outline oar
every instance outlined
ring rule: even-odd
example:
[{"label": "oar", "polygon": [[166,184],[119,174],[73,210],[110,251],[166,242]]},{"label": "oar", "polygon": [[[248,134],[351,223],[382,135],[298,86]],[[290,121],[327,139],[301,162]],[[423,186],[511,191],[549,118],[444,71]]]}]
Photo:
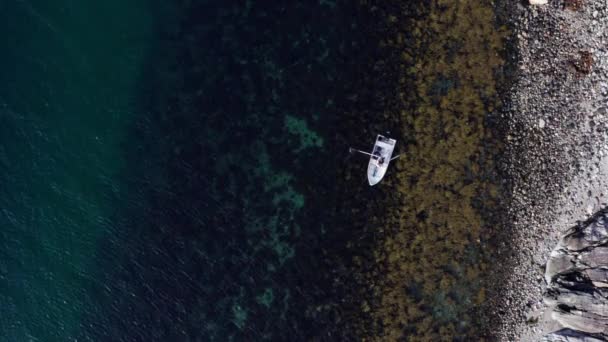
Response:
[{"label": "oar", "polygon": [[350,153],[357,152],[368,155],[373,157],[374,156],[370,153],[360,150],[352,148],[349,148],[349,151]]}]

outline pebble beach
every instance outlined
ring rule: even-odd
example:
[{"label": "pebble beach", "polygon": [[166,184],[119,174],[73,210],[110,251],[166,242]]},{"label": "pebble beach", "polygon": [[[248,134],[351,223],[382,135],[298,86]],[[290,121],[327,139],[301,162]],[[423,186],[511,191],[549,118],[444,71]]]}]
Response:
[{"label": "pebble beach", "polygon": [[543,299],[547,286],[545,271],[551,252],[568,229],[587,219],[606,207],[608,177],[607,140],[608,118],[606,106],[608,93],[607,52],[607,38],[608,10],[604,1],[553,1],[536,5],[514,1],[509,3],[509,22],[514,34],[513,58],[515,77],[507,97],[508,105],[504,113],[508,125],[506,169],[512,177],[512,194],[506,218],[508,225],[512,225],[511,236],[501,252],[507,257],[509,269],[501,278],[504,297],[497,298],[497,307],[502,309],[502,322],[497,326],[499,339],[506,341],[540,341],[544,335],[564,327],[552,318],[552,308]]}]

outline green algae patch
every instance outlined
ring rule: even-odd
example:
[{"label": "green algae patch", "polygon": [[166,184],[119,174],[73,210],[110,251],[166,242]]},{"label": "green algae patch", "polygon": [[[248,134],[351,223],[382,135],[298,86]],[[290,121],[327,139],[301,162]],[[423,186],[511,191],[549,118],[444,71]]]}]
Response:
[{"label": "green algae patch", "polygon": [[388,220],[381,218],[370,220],[369,226],[384,233],[373,254],[376,266],[370,271],[363,271],[370,284],[369,297],[360,308],[372,323],[361,323],[359,333],[364,340],[390,340],[433,341],[478,338],[481,319],[478,314],[485,295],[482,277],[487,268],[481,243],[489,223],[484,221],[484,212],[493,209],[497,187],[490,181],[494,166],[491,157],[499,153],[499,145],[493,143],[493,134],[486,124],[488,116],[498,105],[496,73],[503,63],[501,56],[506,30],[497,27],[491,1],[466,0],[460,1],[434,0],[419,10],[420,14],[403,19],[392,9],[385,11],[388,37],[379,43],[383,49],[392,49],[399,56],[399,98],[388,111],[398,113],[403,135],[397,139],[408,142],[405,151],[393,170],[396,176],[386,181],[399,190],[392,201],[397,203]]},{"label": "green algae patch", "polygon": [[323,139],[315,132],[311,130],[308,126],[307,122],[303,119],[298,118],[290,115],[285,115],[285,126],[289,133],[298,137],[299,141],[299,146],[295,152],[299,152],[305,149],[313,147],[317,147],[318,148],[323,146]]},{"label": "green algae patch", "polygon": [[256,299],[257,303],[266,307],[266,308],[270,308],[274,300],[274,294],[272,289],[270,288],[266,288],[263,293],[257,296]]},{"label": "green algae patch", "polygon": [[238,304],[234,304],[232,307],[232,311],[233,317],[232,321],[239,329],[243,328],[247,320],[248,315],[247,311]]}]

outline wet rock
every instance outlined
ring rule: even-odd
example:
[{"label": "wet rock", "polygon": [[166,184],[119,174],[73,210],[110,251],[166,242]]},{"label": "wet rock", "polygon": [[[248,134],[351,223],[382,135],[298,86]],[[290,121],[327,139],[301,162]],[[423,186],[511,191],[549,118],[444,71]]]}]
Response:
[{"label": "wet rock", "polygon": [[593,217],[588,221],[572,228],[563,236],[558,245],[552,252],[546,268],[545,279],[548,285],[544,300],[552,308],[551,317],[567,329],[563,329],[545,336],[543,341],[608,341],[608,211],[604,210]]}]

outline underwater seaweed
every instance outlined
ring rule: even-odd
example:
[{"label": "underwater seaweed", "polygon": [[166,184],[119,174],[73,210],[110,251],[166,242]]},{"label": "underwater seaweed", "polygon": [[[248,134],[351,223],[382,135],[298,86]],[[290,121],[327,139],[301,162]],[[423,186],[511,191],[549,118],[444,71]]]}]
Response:
[{"label": "underwater seaweed", "polygon": [[454,1],[436,0],[418,6],[418,13],[401,18],[407,11],[398,4],[368,5],[386,16],[384,23],[387,37],[380,42],[380,47],[400,56],[398,65],[383,64],[385,73],[399,72],[398,98],[386,112],[398,113],[403,135],[400,140],[407,142],[406,151],[396,165],[396,176],[385,181],[398,190],[389,216],[369,219],[369,229],[380,229],[384,233],[373,254],[375,266],[362,270],[371,290],[360,306],[365,317],[357,329],[364,340],[398,340],[404,338],[413,341],[457,340],[479,336],[480,319],[476,316],[485,298],[482,276],[487,270],[487,261],[483,249],[484,232],[490,224],[484,220],[483,211],[491,210],[496,204],[500,187],[489,180],[495,167],[491,157],[501,152],[499,144],[494,143],[492,130],[487,127],[487,116],[499,107],[496,72],[504,64],[501,58],[506,30],[497,26],[491,1]]}]

